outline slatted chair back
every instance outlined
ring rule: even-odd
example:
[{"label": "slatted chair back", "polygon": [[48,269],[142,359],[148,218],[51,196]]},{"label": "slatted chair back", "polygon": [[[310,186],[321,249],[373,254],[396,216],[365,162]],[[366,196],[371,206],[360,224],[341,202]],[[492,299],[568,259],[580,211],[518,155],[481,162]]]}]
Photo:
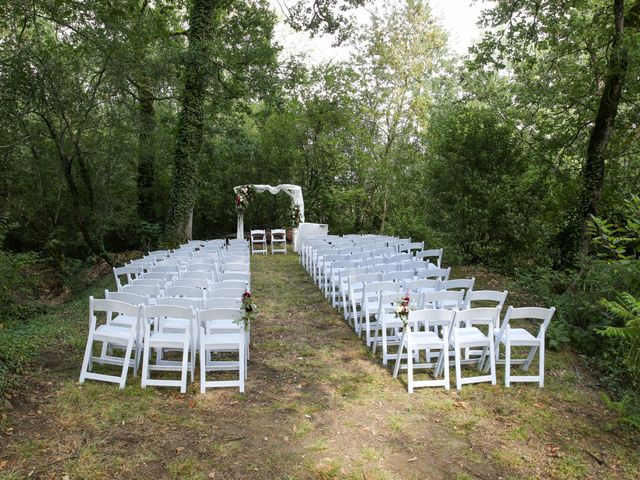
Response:
[{"label": "slatted chair back", "polygon": [[421,279],[436,278],[440,279],[442,281],[448,280],[451,270],[450,266],[446,269],[440,268],[430,268],[426,270],[422,270],[417,273]]},{"label": "slatted chair back", "polygon": [[206,296],[206,291],[201,288],[190,286],[167,286],[165,290],[165,297],[182,297],[198,299],[204,299]]},{"label": "slatted chair back", "polygon": [[224,298],[228,298],[237,299],[241,298],[246,290],[243,286],[243,288],[217,288],[212,290],[209,294],[207,298],[209,299]]},{"label": "slatted chair back", "polygon": [[240,298],[208,298],[204,300],[203,309],[240,309],[242,305],[242,302]]},{"label": "slatted chair back", "polygon": [[[133,279],[138,277],[143,274],[144,268],[139,265],[127,265],[129,266],[117,267],[113,267],[113,272],[117,288],[119,291],[125,285],[131,283]],[[126,278],[126,282],[124,281]]]},{"label": "slatted chair back", "polygon": [[440,269],[442,265],[443,248],[440,249],[432,249],[424,250],[420,252],[416,252],[414,256],[416,259],[427,260],[435,265]]},{"label": "slatted chair back", "polygon": [[132,293],[138,295],[147,296],[154,299],[160,296],[161,291],[158,286],[136,285],[125,285],[122,289],[123,292]]},{"label": "slatted chair back", "polygon": [[[489,306],[486,304],[493,304],[490,306],[498,306],[502,310],[508,294],[507,290],[500,292],[501,291],[485,290],[469,290],[465,298],[465,309],[473,308],[475,303],[477,302],[481,305],[476,306]],[[494,327],[499,328],[498,323]]]},{"label": "slatted chair back", "polygon": [[404,287],[407,291],[412,292],[416,292],[427,293],[437,291],[439,290],[440,280],[437,278],[433,279],[422,279],[406,282]]},{"label": "slatted chair back", "polygon": [[424,296],[424,300],[425,308],[446,309],[462,309],[464,302],[464,291],[440,291],[425,293]]}]

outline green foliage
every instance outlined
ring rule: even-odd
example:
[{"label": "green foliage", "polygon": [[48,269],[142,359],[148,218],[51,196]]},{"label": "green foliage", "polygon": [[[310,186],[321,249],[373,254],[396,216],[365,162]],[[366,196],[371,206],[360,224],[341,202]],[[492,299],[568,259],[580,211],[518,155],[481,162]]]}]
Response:
[{"label": "green foliage", "polygon": [[603,335],[613,338],[620,342],[625,352],[624,360],[634,381],[636,386],[640,387],[640,300],[627,292],[620,292],[614,300],[601,299],[600,303],[604,308],[608,314],[612,316],[618,322],[623,323],[623,326],[608,326],[598,331]]},{"label": "green foliage", "polygon": [[640,395],[636,393],[627,393],[623,395],[621,399],[617,401],[612,399],[607,395],[603,393],[602,397],[607,407],[618,414],[617,423],[623,426],[632,428],[636,430],[640,431]]},{"label": "green foliage", "polygon": [[6,216],[1,216],[0,221],[0,330],[4,322],[10,321],[21,320],[37,311],[36,307],[26,300],[36,286],[38,279],[32,268],[40,259],[36,253],[16,253],[8,252],[3,248],[7,234],[12,226],[7,223]]},{"label": "green foliage", "polygon": [[588,226],[588,232],[592,238],[592,245],[598,256],[605,258],[610,258],[616,260],[626,260],[639,258],[640,252],[640,197],[636,195],[632,195],[630,199],[625,200],[620,223],[619,224],[591,215],[591,221]]},{"label": "green foliage", "polygon": [[428,206],[424,219],[427,225],[441,233],[447,251],[456,251],[463,261],[506,267],[519,262],[524,253],[535,248],[537,239],[537,200],[541,194],[535,173],[531,172],[518,141],[517,130],[501,118],[490,106],[479,102],[455,102],[433,112],[429,133],[429,149],[431,160],[427,165],[425,201]]},{"label": "green foliage", "polygon": [[610,335],[604,336],[598,332],[607,331],[612,328],[615,333],[625,326],[623,319],[610,313],[608,309],[611,302],[615,302],[621,291],[628,292],[635,297],[640,296],[640,261],[609,261],[587,258],[581,262],[581,269],[576,271],[557,271],[547,267],[543,267],[521,271],[519,275],[518,287],[529,293],[531,297],[530,301],[555,306],[557,311],[548,331],[551,348],[565,348],[569,346],[593,360],[606,384],[618,393],[626,391],[637,372],[634,367],[622,360],[629,351],[629,345],[622,345],[618,339]]}]

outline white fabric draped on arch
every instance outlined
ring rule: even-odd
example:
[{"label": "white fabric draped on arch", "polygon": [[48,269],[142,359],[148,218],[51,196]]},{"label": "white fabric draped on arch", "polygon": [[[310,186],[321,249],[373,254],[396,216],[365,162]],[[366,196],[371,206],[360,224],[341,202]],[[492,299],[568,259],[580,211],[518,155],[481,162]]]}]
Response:
[{"label": "white fabric draped on arch", "polygon": [[[277,186],[263,185],[253,185],[257,193],[262,193],[267,191],[273,194],[283,192],[290,196],[292,200],[292,207],[298,207],[300,212],[300,222],[305,222],[304,213],[304,203],[301,186],[289,184],[282,184]],[[237,219],[237,238],[244,238],[243,212],[238,212]],[[244,185],[241,185],[234,187],[234,191],[237,195]]]}]

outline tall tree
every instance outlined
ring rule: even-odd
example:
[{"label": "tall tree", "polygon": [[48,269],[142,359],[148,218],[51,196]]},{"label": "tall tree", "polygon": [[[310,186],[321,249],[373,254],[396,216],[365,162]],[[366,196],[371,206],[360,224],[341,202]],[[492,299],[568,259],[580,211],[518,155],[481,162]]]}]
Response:
[{"label": "tall tree", "polygon": [[[564,214],[565,219],[556,237],[558,263],[566,265],[574,263],[579,252],[586,252],[589,244],[585,234],[587,220],[598,210],[602,195],[607,163],[613,160],[613,149],[619,156],[630,147],[615,132],[620,110],[625,110],[624,125],[633,126],[637,109],[634,105],[639,93],[637,84],[627,82],[629,69],[637,70],[639,58],[637,54],[639,1],[626,3],[622,0],[580,0],[540,2],[536,0],[497,2],[485,15],[484,23],[488,30],[483,40],[476,48],[476,60],[482,67],[493,65],[503,72],[508,71],[517,82],[512,86],[514,103],[522,110],[517,127],[535,143],[540,161],[547,161],[544,157],[551,157],[556,164],[554,174],[569,173],[568,183],[576,183],[565,199],[574,202]],[[571,179],[576,163],[580,164],[579,175]]]},{"label": "tall tree", "polygon": [[191,238],[193,213],[199,181],[198,173],[203,137],[204,107],[209,70],[207,64],[210,53],[209,43],[214,23],[214,12],[226,8],[227,1],[205,0],[194,0],[189,14],[188,47],[184,62],[184,85],[182,90],[181,109],[179,116],[176,146],[174,156],[175,168],[173,178],[171,206],[167,227],[167,238],[170,243],[177,243]]}]

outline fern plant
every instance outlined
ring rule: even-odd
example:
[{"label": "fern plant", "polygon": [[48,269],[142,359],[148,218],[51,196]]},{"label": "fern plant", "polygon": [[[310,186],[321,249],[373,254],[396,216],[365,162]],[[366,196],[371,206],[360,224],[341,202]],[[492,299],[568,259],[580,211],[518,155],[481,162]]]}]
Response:
[{"label": "fern plant", "polygon": [[640,300],[627,292],[620,292],[615,300],[611,300],[601,299],[599,303],[605,308],[607,312],[619,321],[624,323],[624,326],[610,326],[600,329],[598,333],[617,339],[625,345],[626,354],[624,359],[634,382],[637,387],[640,379]]}]

